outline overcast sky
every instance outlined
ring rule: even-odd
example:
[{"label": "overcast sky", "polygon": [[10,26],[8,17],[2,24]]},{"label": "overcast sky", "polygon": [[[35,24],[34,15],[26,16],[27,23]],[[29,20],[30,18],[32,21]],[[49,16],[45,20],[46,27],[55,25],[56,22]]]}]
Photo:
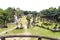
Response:
[{"label": "overcast sky", "polygon": [[23,10],[27,10],[30,11],[28,10],[34,11],[38,11],[51,7],[56,7],[56,9],[59,5],[60,7],[60,0],[0,0],[0,8],[7,9],[5,8],[12,7],[19,8]]}]

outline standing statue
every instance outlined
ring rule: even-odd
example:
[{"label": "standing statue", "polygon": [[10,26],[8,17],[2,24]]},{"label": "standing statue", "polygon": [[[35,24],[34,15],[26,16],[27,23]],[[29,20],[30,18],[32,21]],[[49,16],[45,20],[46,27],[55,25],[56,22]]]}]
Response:
[{"label": "standing statue", "polygon": [[23,26],[21,22],[20,25],[20,29],[23,29]]},{"label": "standing statue", "polygon": [[14,21],[16,25],[16,29],[20,28],[18,26],[18,19],[17,14],[15,8],[13,10]]},{"label": "standing statue", "polygon": [[17,15],[14,15],[15,25],[16,23],[16,29],[20,28],[18,26],[18,20]]},{"label": "standing statue", "polygon": [[18,23],[18,20],[17,15],[14,15],[14,22],[17,23]]}]

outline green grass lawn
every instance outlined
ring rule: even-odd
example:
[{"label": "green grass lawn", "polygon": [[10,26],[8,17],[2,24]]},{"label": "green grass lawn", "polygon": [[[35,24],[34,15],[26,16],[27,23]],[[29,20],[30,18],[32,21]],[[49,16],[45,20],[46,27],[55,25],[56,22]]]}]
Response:
[{"label": "green grass lawn", "polygon": [[15,24],[11,24],[9,23],[7,24],[8,28],[0,28],[0,32],[2,32],[14,27],[15,27]]},{"label": "green grass lawn", "polygon": [[10,31],[6,34],[2,34],[5,35],[20,35],[25,32],[25,29],[15,29],[11,31]]},{"label": "green grass lawn", "polygon": [[32,27],[29,29],[27,30],[29,31],[34,35],[39,35],[51,37],[56,38],[60,38],[60,32],[53,32],[39,27]]}]

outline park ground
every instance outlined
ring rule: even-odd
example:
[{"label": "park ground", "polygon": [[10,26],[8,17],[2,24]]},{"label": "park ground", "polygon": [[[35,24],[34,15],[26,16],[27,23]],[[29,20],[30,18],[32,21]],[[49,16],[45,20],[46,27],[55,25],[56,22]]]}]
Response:
[{"label": "park ground", "polygon": [[[21,21],[19,21],[19,26],[21,22],[23,24],[24,29],[15,29],[15,27],[16,25],[14,23],[8,23],[8,28],[4,28],[2,29],[0,28],[0,35],[6,36],[5,35],[14,35],[14,34],[17,35],[20,34],[20,35],[41,35],[41,36],[48,36],[48,37],[53,37],[53,38],[60,38],[60,32],[54,32],[36,26],[35,27],[31,26],[29,29],[27,29],[27,20],[26,20],[26,17],[23,17],[21,18]],[[34,38],[22,38],[20,39],[20,38],[15,38],[19,40],[38,40]],[[41,24],[41,22],[39,22],[38,24]],[[14,37],[12,40],[15,39]],[[54,26],[53,24],[52,26]],[[9,40],[8,38],[7,40]],[[6,32],[8,32],[6,33]],[[20,20],[20,19],[19,19]],[[32,20],[32,19],[31,20]]]}]

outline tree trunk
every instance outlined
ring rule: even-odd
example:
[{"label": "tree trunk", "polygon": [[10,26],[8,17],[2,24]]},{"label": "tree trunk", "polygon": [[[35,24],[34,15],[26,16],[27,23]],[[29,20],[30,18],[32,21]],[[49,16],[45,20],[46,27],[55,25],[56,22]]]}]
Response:
[{"label": "tree trunk", "polygon": [[4,21],[2,29],[3,28],[7,28],[7,23],[5,19]]}]

